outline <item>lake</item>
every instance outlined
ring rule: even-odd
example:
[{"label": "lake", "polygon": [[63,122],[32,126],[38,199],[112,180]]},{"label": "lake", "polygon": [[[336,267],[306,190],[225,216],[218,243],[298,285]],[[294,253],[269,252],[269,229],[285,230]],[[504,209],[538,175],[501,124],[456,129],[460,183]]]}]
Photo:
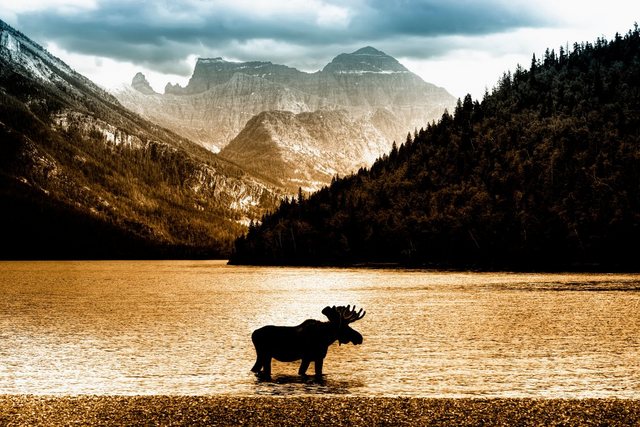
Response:
[{"label": "lake", "polygon": [[[0,262],[0,394],[175,394],[280,395],[335,394],[375,396],[470,397],[603,397],[640,398],[640,274],[536,274],[452,272],[370,269],[230,267],[221,261],[85,261],[81,262]],[[365,318],[351,325],[365,337],[362,346],[332,344],[324,364],[324,382],[297,377],[298,363],[273,363],[273,382],[258,381],[250,371],[256,356],[250,337],[253,330],[266,324],[295,325],[308,318],[326,320],[320,312],[324,306],[355,304],[368,310]]]}]

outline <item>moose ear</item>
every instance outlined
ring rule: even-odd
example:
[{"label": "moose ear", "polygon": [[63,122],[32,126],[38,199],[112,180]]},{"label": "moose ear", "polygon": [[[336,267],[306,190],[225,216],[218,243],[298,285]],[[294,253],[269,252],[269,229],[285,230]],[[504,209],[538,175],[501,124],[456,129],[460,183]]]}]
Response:
[{"label": "moose ear", "polygon": [[332,307],[328,306],[322,310],[322,314],[323,314],[328,318],[330,322],[339,322],[340,318],[340,316],[335,307],[335,306]]}]

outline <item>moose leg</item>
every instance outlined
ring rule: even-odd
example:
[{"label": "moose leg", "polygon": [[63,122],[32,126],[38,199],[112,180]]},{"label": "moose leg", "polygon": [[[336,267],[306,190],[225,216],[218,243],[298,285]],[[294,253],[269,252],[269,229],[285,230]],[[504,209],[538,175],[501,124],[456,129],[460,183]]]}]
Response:
[{"label": "moose leg", "polygon": [[257,353],[257,359],[254,365],[251,370],[253,372],[258,376],[264,378],[270,378],[271,366],[271,356],[267,355],[263,353]]},{"label": "moose leg", "polygon": [[264,365],[264,355],[262,352],[258,352],[256,348],[256,354],[257,354],[255,363],[251,369],[251,371],[255,373],[255,374],[259,374],[262,369]]},{"label": "moose leg", "polygon": [[311,361],[312,360],[303,358],[298,372],[299,375],[304,376],[306,375],[306,372],[308,368]]},{"label": "moose leg", "polygon": [[322,375],[323,362],[323,358],[319,358],[314,361],[315,366],[315,376],[319,379]]},{"label": "moose leg", "polygon": [[262,357],[262,367],[263,369],[260,375],[263,378],[267,379],[271,378],[271,361],[272,357],[269,355]]}]

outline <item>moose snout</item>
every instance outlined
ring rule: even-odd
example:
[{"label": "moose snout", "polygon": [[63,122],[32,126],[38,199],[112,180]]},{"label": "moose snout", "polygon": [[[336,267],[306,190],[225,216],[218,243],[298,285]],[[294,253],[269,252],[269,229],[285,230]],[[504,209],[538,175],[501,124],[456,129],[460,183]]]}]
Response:
[{"label": "moose snout", "polygon": [[350,328],[347,328],[347,329],[339,339],[340,343],[343,344],[347,344],[350,342],[356,345],[362,344],[363,340],[363,339],[362,335],[358,332]]},{"label": "moose snout", "polygon": [[358,345],[362,344],[363,340],[362,334],[356,333],[357,334],[353,339],[352,341],[354,345]]}]

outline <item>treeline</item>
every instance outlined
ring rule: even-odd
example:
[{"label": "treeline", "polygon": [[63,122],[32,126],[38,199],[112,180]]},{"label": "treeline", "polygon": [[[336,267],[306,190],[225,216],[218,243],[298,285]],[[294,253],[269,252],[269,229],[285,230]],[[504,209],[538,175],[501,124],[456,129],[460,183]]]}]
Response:
[{"label": "treeline", "polygon": [[468,96],[459,101],[452,115],[446,111],[440,120],[408,135],[406,141],[370,167],[335,182],[306,199],[302,196],[287,201],[236,241],[231,263],[268,264],[325,264],[394,263],[418,266],[496,269],[562,269],[571,268],[638,269],[640,231],[640,35],[637,24],[634,29],[609,41],[604,39],[549,51],[540,60],[534,56],[529,69],[517,68],[514,73],[505,73],[491,93],[486,93],[481,102]]}]

